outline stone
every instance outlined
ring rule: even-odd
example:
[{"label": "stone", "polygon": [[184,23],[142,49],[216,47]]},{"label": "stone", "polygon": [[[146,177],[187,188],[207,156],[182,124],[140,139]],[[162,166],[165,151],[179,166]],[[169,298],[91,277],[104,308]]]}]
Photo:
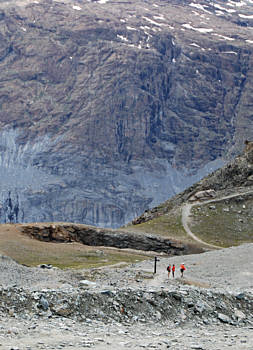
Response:
[{"label": "stone", "polygon": [[83,288],[87,288],[92,287],[92,288],[96,287],[96,282],[91,281],[87,280],[80,280],[79,283],[79,287]]},{"label": "stone", "polygon": [[227,315],[220,313],[218,313],[217,317],[221,322],[226,323],[231,323],[231,321],[230,317],[227,316]]},{"label": "stone", "polygon": [[236,309],[234,312],[235,317],[239,320],[243,320],[247,317],[246,316],[242,311]]},{"label": "stone", "polygon": [[39,303],[39,307],[40,307],[45,311],[47,311],[49,307],[49,304],[47,300],[44,296],[41,296]]}]

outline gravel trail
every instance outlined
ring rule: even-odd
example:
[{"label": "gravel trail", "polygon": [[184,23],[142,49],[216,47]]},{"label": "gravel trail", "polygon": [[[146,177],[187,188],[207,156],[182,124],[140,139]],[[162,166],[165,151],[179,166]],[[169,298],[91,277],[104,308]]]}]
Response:
[{"label": "gravel trail", "polygon": [[220,249],[221,247],[216,245],[210,244],[206,242],[205,242],[199,238],[191,231],[189,226],[188,223],[190,222],[190,218],[191,210],[193,206],[200,206],[206,204],[225,200],[226,199],[232,198],[245,195],[252,193],[253,193],[252,191],[248,191],[246,192],[240,192],[233,194],[221,197],[222,198],[217,198],[209,200],[202,201],[198,201],[193,203],[187,203],[183,205],[182,210],[182,224],[187,234],[193,239],[199,243],[200,243],[208,247],[213,248]]},{"label": "gravel trail", "polygon": [[[134,323],[113,321],[108,323],[93,319],[86,318],[82,321],[59,316],[31,315],[24,313],[15,314],[0,312],[0,350],[33,350],[42,349],[46,350],[67,349],[78,350],[88,348],[99,350],[104,349],[162,349],[185,350],[193,349],[206,350],[221,350],[225,349],[240,350],[253,350],[253,324],[243,324],[235,326],[216,321],[212,324],[200,322],[195,320],[187,324],[182,324],[176,320],[172,321],[155,322],[139,321]],[[209,292],[220,291],[226,293],[253,293],[253,244],[245,244],[238,247],[217,250],[195,255],[167,257],[160,257],[157,266],[157,272],[153,277],[154,259],[149,260],[122,268],[116,267],[109,267],[102,269],[93,269],[97,276],[94,289],[108,290],[114,288],[121,290],[128,288],[139,291],[180,290],[183,285],[198,286],[204,285]],[[87,275],[88,271],[80,270],[76,271],[70,270],[63,271],[56,269],[49,270],[38,268],[30,268],[17,264],[9,258],[0,257],[0,286],[4,288],[15,286],[29,291],[60,290],[66,293],[76,290],[81,279]],[[168,280],[166,268],[168,263],[176,263],[176,278]],[[182,280],[179,276],[179,265],[184,261],[186,268],[185,276]],[[152,278],[140,278],[146,275]]]}]

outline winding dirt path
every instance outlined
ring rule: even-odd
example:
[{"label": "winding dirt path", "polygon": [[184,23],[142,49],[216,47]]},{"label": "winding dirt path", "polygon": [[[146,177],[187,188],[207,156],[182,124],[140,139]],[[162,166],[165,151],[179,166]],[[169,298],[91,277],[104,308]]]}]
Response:
[{"label": "winding dirt path", "polygon": [[226,199],[232,198],[245,195],[252,193],[253,193],[253,191],[248,191],[246,192],[240,193],[238,192],[234,194],[226,196],[219,198],[203,201],[197,201],[193,203],[186,203],[182,208],[182,224],[187,234],[193,239],[199,243],[200,243],[211,248],[219,249],[223,248],[222,247],[204,242],[204,241],[197,237],[191,230],[189,226],[190,220],[190,216],[192,207],[207,204],[209,203],[222,201]]}]

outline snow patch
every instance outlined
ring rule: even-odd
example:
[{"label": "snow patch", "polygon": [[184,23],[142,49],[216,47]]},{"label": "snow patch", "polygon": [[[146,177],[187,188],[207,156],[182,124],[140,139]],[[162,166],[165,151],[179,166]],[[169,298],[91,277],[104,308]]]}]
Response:
[{"label": "snow patch", "polygon": [[137,48],[138,49],[142,49],[142,48],[140,44],[137,46],[133,44],[123,44],[129,47]]},{"label": "snow patch", "polygon": [[227,54],[233,54],[237,55],[237,52],[231,51],[226,51],[222,53]]},{"label": "snow patch", "polygon": [[118,38],[124,41],[128,41],[129,40],[125,37],[121,35],[117,35]]},{"label": "snow patch", "polygon": [[244,1],[238,2],[231,1],[227,3],[228,6],[237,7],[241,7],[246,5],[246,3]]},{"label": "snow patch", "polygon": [[199,45],[195,43],[191,43],[190,46],[194,46],[200,48],[200,46]]},{"label": "snow patch", "polygon": [[158,16],[153,16],[154,19],[163,20],[165,20],[164,16],[162,15]]},{"label": "snow patch", "polygon": [[213,4],[214,7],[219,9],[220,10],[225,11],[229,13],[233,13],[237,11],[233,9],[228,9],[223,7],[218,4]]},{"label": "snow patch", "polygon": [[189,29],[200,32],[200,33],[204,33],[203,34],[212,32],[214,30],[211,28],[196,28],[192,26],[189,24],[182,24],[182,28],[183,26],[184,28]]},{"label": "snow patch", "polygon": [[216,10],[215,13],[217,16],[223,16],[224,14],[224,12],[223,12],[219,10],[220,11]]},{"label": "snow patch", "polygon": [[246,19],[253,19],[253,15],[249,15],[239,14],[238,13],[239,17]]},{"label": "snow patch", "polygon": [[207,11],[204,7],[204,6],[200,4],[190,3],[190,6],[194,7],[201,10],[210,14],[212,12]]},{"label": "snow patch", "polygon": [[137,29],[133,27],[127,26],[126,28],[129,30],[136,31]]},{"label": "snow patch", "polygon": [[225,40],[232,41],[236,39],[229,37],[214,33],[212,34],[216,36],[217,36]]},{"label": "snow patch", "polygon": [[154,21],[151,19],[147,17],[143,16],[144,19],[152,24],[156,25],[157,26],[163,26],[166,24],[162,23],[159,23],[155,21]]},{"label": "snow patch", "polygon": [[74,5],[71,7],[75,10],[76,10],[80,11],[82,8],[78,6]]},{"label": "snow patch", "polygon": [[246,40],[247,43],[253,44],[253,40]]},{"label": "snow patch", "polygon": [[98,3],[101,4],[105,4],[110,0],[99,0]]}]

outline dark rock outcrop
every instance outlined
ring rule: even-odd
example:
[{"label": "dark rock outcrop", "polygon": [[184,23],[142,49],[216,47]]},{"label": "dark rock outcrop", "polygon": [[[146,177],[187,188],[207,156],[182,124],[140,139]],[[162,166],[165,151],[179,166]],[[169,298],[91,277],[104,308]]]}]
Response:
[{"label": "dark rock outcrop", "polygon": [[252,137],[252,77],[253,73],[252,20],[249,14],[253,4],[247,3],[241,8],[216,1],[202,4],[173,1],[169,2],[151,1],[105,2],[95,1],[82,3],[45,0],[31,2],[27,0],[19,4],[9,1],[2,1],[0,7],[0,166],[1,222],[63,221],[78,222],[100,226],[116,227],[128,222],[149,207],[156,205],[195,182],[204,175],[224,164],[228,152],[232,157],[240,151],[241,140]]},{"label": "dark rock outcrop", "polygon": [[[93,246],[103,246],[120,248],[122,249],[127,248],[146,251],[163,252],[169,255],[178,255],[191,253],[193,248],[156,235],[135,233],[105,229],[101,229],[94,227],[82,225],[67,224],[29,225],[23,224],[21,227],[22,232],[31,237],[40,240],[48,242],[80,242],[86,245]],[[200,247],[197,252],[202,252]]]}]

